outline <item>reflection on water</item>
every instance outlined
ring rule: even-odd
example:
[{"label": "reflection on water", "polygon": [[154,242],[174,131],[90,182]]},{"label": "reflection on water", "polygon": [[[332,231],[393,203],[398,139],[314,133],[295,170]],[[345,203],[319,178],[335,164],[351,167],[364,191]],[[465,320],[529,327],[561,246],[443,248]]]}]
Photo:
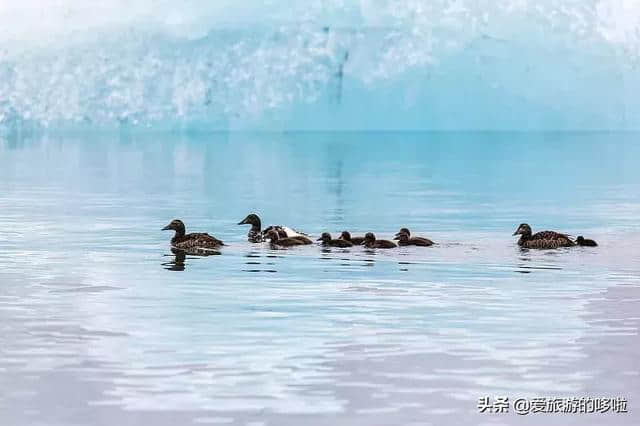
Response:
[{"label": "reflection on water", "polygon": [[200,257],[206,257],[210,256],[221,255],[220,251],[208,249],[204,250],[194,250],[190,252],[173,248],[171,248],[172,255],[164,255],[164,257],[172,257],[173,259],[169,261],[165,261],[160,264],[164,267],[164,269],[172,271],[184,271],[186,267],[187,262],[185,261],[188,259],[192,260],[197,259]]},{"label": "reflection on water", "polygon": [[162,265],[165,266],[165,269],[175,271],[184,271],[185,267],[186,253],[181,250],[172,249],[171,250],[174,255],[173,261],[163,263]]},{"label": "reflection on water", "polygon": [[[263,255],[258,251],[252,248],[252,251],[244,255],[248,260],[244,263],[247,265],[247,269],[243,269],[244,272],[249,272],[253,273],[262,272],[271,273],[275,273],[278,271],[272,267],[276,264],[269,259],[276,259],[282,257],[274,254],[267,254]],[[268,260],[262,260],[263,257]]]},{"label": "reflection on water", "polygon": [[[510,134],[240,134],[146,137],[95,135],[67,139],[51,137],[0,143],[0,384],[0,423],[11,425],[66,425],[103,424],[368,424],[513,424],[515,416],[487,417],[474,411],[479,396],[627,396],[631,414],[575,417],[580,424],[636,424],[635,403],[640,397],[639,331],[640,285],[640,174],[637,169],[640,147],[634,134]],[[401,247],[389,250],[303,246],[282,250],[246,241],[246,227],[237,226],[237,218],[256,211],[269,223],[284,223],[316,236],[349,228],[354,236],[374,231],[381,239],[391,239],[401,225],[439,242],[431,247]],[[516,225],[526,221],[535,227],[591,236],[602,244],[597,248],[579,247],[549,251],[521,250],[511,234]],[[176,216],[226,242],[214,257],[170,250],[167,236],[156,230]],[[518,417],[518,423],[565,425],[568,416]]]}]

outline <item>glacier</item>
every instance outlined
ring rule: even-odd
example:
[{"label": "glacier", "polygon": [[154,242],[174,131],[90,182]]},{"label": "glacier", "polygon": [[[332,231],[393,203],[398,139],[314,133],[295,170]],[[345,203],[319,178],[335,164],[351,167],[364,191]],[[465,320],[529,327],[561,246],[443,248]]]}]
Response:
[{"label": "glacier", "polygon": [[640,122],[640,0],[362,0],[358,1],[336,0],[293,2],[278,0],[230,2],[148,0],[99,2],[76,0],[25,0],[18,2],[0,1],[0,127],[75,128],[97,129],[119,127],[171,129],[358,130],[639,130]]}]

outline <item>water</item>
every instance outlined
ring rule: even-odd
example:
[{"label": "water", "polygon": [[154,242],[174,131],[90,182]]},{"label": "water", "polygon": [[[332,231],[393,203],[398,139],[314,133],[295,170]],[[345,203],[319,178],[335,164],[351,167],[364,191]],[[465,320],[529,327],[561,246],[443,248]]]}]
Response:
[{"label": "water", "polygon": [[[640,185],[638,133],[302,133],[137,134],[117,133],[8,137],[0,146],[0,423],[10,425],[134,424],[368,424],[636,424],[640,382],[639,308],[640,304]],[[316,235],[347,229],[358,235],[370,230],[387,239],[402,226],[439,243],[434,247],[372,252],[359,248],[322,250],[318,245],[280,251],[245,242],[247,227],[235,225],[251,211],[259,212],[265,224],[287,224]],[[629,414],[573,415],[477,414],[477,399],[482,396],[619,396],[629,399]],[[169,251],[170,234],[159,230],[175,217],[185,220],[187,231],[207,231],[228,243],[219,256],[178,258]],[[522,221],[537,230],[552,229],[595,238],[600,247],[521,252],[511,234]]]}]

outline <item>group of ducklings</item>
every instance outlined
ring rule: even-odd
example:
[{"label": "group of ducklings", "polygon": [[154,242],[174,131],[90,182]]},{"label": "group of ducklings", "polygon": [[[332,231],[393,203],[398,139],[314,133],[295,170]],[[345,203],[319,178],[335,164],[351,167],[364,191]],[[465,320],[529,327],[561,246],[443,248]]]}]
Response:
[{"label": "group of ducklings", "polygon": [[[272,245],[285,247],[312,244],[312,240],[308,238],[307,234],[296,231],[292,228],[280,225],[273,225],[269,226],[263,230],[260,218],[257,214],[251,213],[237,225],[251,225],[248,235],[248,241],[256,243],[265,241],[269,241]],[[363,245],[369,248],[392,248],[398,245],[405,246],[409,245],[424,246],[434,245],[432,241],[426,238],[416,237],[410,237],[410,231],[406,228],[402,228],[395,236],[394,240],[398,240],[398,244],[387,240],[377,240],[374,234],[370,232],[361,237],[352,237],[348,231],[343,231],[338,239],[333,239],[330,233],[324,232],[318,240],[322,245],[326,246],[346,248],[356,245]]]},{"label": "group of ducklings", "polygon": [[[393,238],[398,242],[377,239],[374,233],[370,232],[361,237],[352,237],[349,231],[343,231],[338,239],[333,239],[330,233],[324,232],[317,240],[324,246],[342,248],[347,248],[358,245],[371,249],[389,249],[401,246],[415,246],[426,247],[431,246],[435,243],[428,238],[411,236],[410,230],[403,226]],[[267,241],[274,247],[289,247],[313,244],[309,235],[281,225],[273,225],[263,229],[260,218],[257,214],[251,213],[237,225],[252,225],[247,236],[249,242],[256,243]],[[544,231],[533,234],[531,227],[524,222],[516,230],[513,235],[520,235],[518,245],[524,248],[535,249],[552,249],[561,247],[582,246],[598,246],[595,241],[578,236],[574,242],[567,234],[550,231]],[[174,249],[190,252],[205,252],[209,250],[216,250],[225,245],[222,241],[206,233],[194,233],[186,234],[185,224],[181,220],[175,219],[162,229],[173,230],[175,234],[170,243]]]}]

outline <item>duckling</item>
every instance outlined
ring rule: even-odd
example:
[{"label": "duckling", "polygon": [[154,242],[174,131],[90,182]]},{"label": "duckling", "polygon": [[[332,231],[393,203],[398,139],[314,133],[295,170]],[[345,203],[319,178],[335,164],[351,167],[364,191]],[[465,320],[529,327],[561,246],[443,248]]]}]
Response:
[{"label": "duckling", "polygon": [[175,219],[161,230],[174,230],[175,234],[171,241],[171,247],[188,252],[196,252],[202,250],[213,250],[225,245],[222,241],[206,233],[194,233],[186,234],[184,223],[181,220]]},{"label": "duckling", "polygon": [[594,247],[598,246],[597,242],[591,239],[586,239],[582,236],[578,236],[576,240],[576,244],[580,246]]},{"label": "duckling", "polygon": [[550,249],[562,247],[570,247],[575,245],[575,243],[569,239],[569,237],[565,234],[552,231],[542,231],[532,235],[531,227],[527,224],[523,222],[512,235],[522,235],[518,241],[518,245],[524,248],[545,249]]},{"label": "duckling", "polygon": [[322,241],[322,246],[328,246],[344,248],[353,246],[352,242],[342,239],[332,239],[330,234],[325,231],[317,241]]},{"label": "duckling", "polygon": [[297,238],[306,244],[312,244],[312,241],[304,234],[296,231],[291,228],[284,226],[275,225],[270,226],[263,230],[261,230],[261,220],[257,214],[251,213],[245,219],[238,223],[238,225],[243,225],[248,224],[252,225],[248,235],[248,242],[258,243],[267,239],[267,235],[269,231],[274,230],[278,233],[281,238]]},{"label": "duckling", "polygon": [[[400,240],[399,245],[404,246],[408,245],[423,246],[430,246],[434,244],[432,240],[422,237],[412,237],[408,228],[401,228],[399,232],[395,235],[394,240]],[[401,238],[404,233],[407,238],[405,239]]]},{"label": "duckling", "polygon": [[343,231],[338,239],[343,240],[350,242],[354,245],[361,245],[364,241],[364,237],[352,237],[350,233],[347,231]]},{"label": "duckling", "polygon": [[297,238],[289,237],[280,238],[279,233],[274,229],[270,229],[266,235],[266,239],[270,240],[271,247],[287,247],[294,246],[305,245],[305,243]]},{"label": "duckling", "polygon": [[421,238],[417,237],[410,238],[409,234],[403,232],[399,232],[393,240],[399,240],[397,245],[404,246],[418,246],[427,247],[433,245],[432,241],[425,238]]},{"label": "duckling", "polygon": [[[283,227],[280,229],[275,229],[278,227],[271,227],[266,228],[263,232],[267,232],[271,230],[275,230],[278,234],[280,238],[290,238],[295,239],[299,241],[304,245],[313,244],[313,241],[306,236],[298,233],[296,231],[288,232],[293,230],[287,227]],[[291,235],[293,236],[286,236]]]},{"label": "duckling", "polygon": [[368,248],[378,248],[385,249],[394,248],[398,246],[391,241],[385,240],[377,240],[374,234],[370,232],[365,234],[363,245]]}]

